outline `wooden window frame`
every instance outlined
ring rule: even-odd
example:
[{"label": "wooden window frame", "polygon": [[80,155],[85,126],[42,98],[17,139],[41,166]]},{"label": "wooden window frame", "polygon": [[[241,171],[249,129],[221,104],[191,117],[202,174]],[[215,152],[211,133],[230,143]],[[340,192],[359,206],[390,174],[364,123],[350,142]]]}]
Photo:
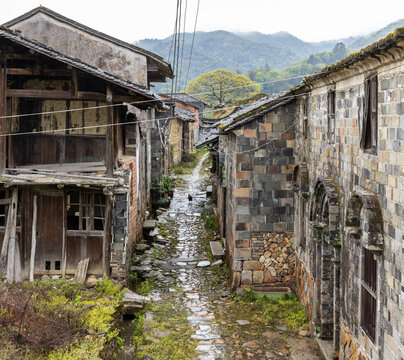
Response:
[{"label": "wooden window frame", "polygon": [[378,263],[372,251],[362,246],[362,263],[361,286],[361,304],[360,325],[363,330],[371,340],[375,344],[376,332],[377,302],[377,269]]},{"label": "wooden window frame", "polygon": [[[79,216],[78,229],[70,229],[67,223],[67,231],[72,234],[83,233],[103,233],[105,229],[105,224],[106,214],[105,207],[106,209],[106,202],[103,204],[95,204],[95,195],[101,195],[105,197],[102,193],[91,191],[75,190],[71,190],[66,193],[67,198],[73,192],[77,192],[79,195],[79,202],[71,203],[69,199],[66,201],[67,207],[67,213],[69,210],[71,205],[75,205],[79,207]],[[95,219],[99,220],[103,220],[103,230],[95,229]],[[95,207],[105,208],[101,213],[103,213],[104,217],[95,216]]]},{"label": "wooden window frame", "polygon": [[336,90],[334,89],[330,89],[327,93],[327,128],[328,142],[332,144],[336,143],[335,142],[336,132]]},{"label": "wooden window frame", "polygon": [[372,73],[365,78],[364,85],[363,108],[363,115],[361,127],[361,138],[360,144],[365,153],[377,155],[378,139],[378,77],[377,73]]}]

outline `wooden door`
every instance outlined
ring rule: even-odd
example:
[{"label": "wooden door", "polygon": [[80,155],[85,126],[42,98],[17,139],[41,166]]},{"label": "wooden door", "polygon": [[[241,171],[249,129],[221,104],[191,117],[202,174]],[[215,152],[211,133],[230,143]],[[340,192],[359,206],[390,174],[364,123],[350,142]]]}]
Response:
[{"label": "wooden door", "polygon": [[63,206],[64,200],[62,191],[50,191],[48,192],[39,192],[37,203],[38,208],[37,223],[37,238],[35,256],[35,272],[40,273],[60,274],[62,270],[63,238],[63,227],[64,217]]}]

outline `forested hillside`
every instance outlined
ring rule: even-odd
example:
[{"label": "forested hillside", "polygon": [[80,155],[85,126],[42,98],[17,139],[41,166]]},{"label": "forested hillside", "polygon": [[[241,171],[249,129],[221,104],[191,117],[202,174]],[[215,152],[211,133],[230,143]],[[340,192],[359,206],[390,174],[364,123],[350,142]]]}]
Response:
[{"label": "forested hillside", "polygon": [[[186,33],[184,39],[181,35],[178,65],[174,70],[177,74],[177,90],[183,90],[189,81],[204,73],[218,69],[225,69],[244,74],[249,73],[251,79],[268,80],[301,75],[315,71],[322,67],[340,59],[333,51],[338,43],[343,43],[350,52],[355,51],[385,36],[396,28],[404,25],[404,18],[368,35],[313,43],[304,41],[286,32],[280,32],[273,34],[263,34],[258,32],[238,33],[233,33],[225,31],[199,32],[195,33],[195,40],[192,52],[192,61],[188,72],[190,54],[193,34]],[[158,54],[173,64],[173,53],[172,36],[162,39],[146,39],[136,42],[136,45]],[[155,91],[162,91],[171,89],[171,84],[156,84]],[[286,87],[292,83],[285,83],[281,86],[264,87],[264,91],[271,91]],[[261,73],[267,74],[262,77]]]}]

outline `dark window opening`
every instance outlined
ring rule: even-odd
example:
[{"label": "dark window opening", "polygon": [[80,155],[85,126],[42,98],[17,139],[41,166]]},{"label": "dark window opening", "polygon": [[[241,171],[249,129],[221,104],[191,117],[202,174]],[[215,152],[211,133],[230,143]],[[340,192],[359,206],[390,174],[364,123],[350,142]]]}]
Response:
[{"label": "dark window opening", "polygon": [[308,97],[305,97],[303,101],[303,138],[306,139],[307,139],[308,133],[308,118],[309,108]]},{"label": "dark window opening", "polygon": [[364,86],[363,108],[363,112],[361,128],[361,139],[360,144],[362,148],[368,152],[374,153],[377,149],[378,127],[378,80],[377,74],[373,74],[365,79]]},{"label": "dark window opening", "polygon": [[106,201],[105,196],[101,193],[78,191],[70,191],[67,195],[67,230],[74,230],[89,231],[94,230],[103,231],[105,226],[105,207]]},{"label": "dark window opening", "polygon": [[335,142],[335,133],[336,113],[335,115],[336,107],[336,94],[335,90],[332,90],[328,92],[327,97],[327,113],[328,125],[327,129],[328,135],[328,140],[331,144]]},{"label": "dark window opening", "polygon": [[[0,205],[0,227],[6,227],[7,223],[7,219],[9,210],[9,204],[11,203],[12,199],[12,190],[0,190],[0,201],[2,202]],[[21,199],[22,199],[21,195],[22,193],[20,189],[18,192],[18,196],[17,213],[16,226],[19,227],[21,226]]]},{"label": "dark window opening", "polygon": [[60,270],[61,269],[60,264],[61,264],[60,261],[55,261],[55,270]]},{"label": "dark window opening", "polygon": [[45,270],[51,270],[51,262],[49,261],[45,261]]},{"label": "dark window opening", "polygon": [[371,339],[373,342],[375,341],[377,305],[376,299],[377,277],[377,262],[374,258],[373,252],[363,247],[362,281],[361,292],[361,325],[363,329]]}]

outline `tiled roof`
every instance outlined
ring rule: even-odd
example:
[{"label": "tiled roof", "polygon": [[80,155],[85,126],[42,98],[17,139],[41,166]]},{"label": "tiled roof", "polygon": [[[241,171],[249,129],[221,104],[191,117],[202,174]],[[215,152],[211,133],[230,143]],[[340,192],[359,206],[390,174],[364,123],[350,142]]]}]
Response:
[{"label": "tiled roof", "polygon": [[91,65],[86,64],[80,60],[72,58],[59,52],[48,46],[36,41],[30,40],[24,37],[19,33],[6,28],[0,25],[0,37],[11,41],[49,57],[59,61],[107,81],[131,91],[135,92],[149,99],[156,101],[158,105],[163,108],[166,108],[160,96],[143,87],[134,84],[128,81],[99,69]]},{"label": "tiled roof", "polygon": [[145,56],[156,62],[159,66],[165,73],[167,77],[173,78],[173,72],[169,63],[163,60],[163,58],[151,52],[136,46],[115,38],[111,36],[98,31],[55,12],[43,6],[40,6],[10,21],[6,22],[3,26],[10,27],[40,12],[44,13],[60,21],[68,24],[76,28],[113,43]]},{"label": "tiled roof", "polygon": [[182,102],[180,103],[191,105],[197,107],[204,107],[208,105],[204,102],[188,94],[184,93],[176,93],[171,96],[171,94],[160,94],[164,97],[169,99],[171,98],[175,101]]},{"label": "tiled roof", "polygon": [[198,148],[210,143],[213,142],[219,138],[219,135],[220,131],[218,127],[214,125],[204,130],[206,131],[202,131],[199,134],[199,138],[196,144],[195,143],[196,148]]},{"label": "tiled roof", "polygon": [[193,112],[187,109],[185,109],[175,106],[174,111],[174,116],[184,121],[188,121],[195,122],[197,119],[195,117]]}]

